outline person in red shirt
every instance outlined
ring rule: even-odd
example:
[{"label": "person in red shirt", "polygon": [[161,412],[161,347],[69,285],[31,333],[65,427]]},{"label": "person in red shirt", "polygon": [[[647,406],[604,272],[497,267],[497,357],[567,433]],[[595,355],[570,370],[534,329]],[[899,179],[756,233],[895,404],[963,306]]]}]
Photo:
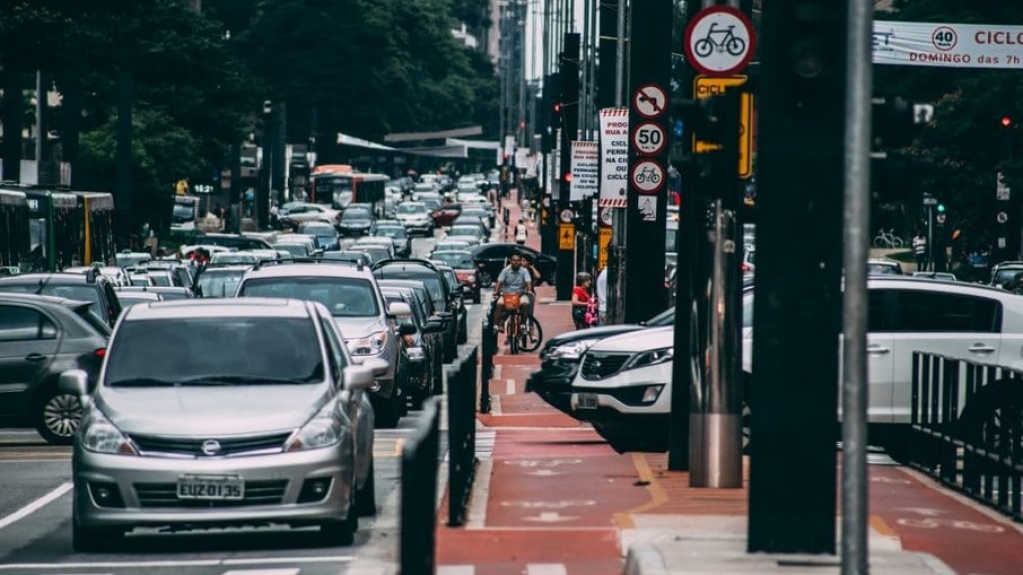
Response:
[{"label": "person in red shirt", "polygon": [[573,290],[571,302],[572,306],[572,318],[576,329],[583,329],[589,326],[586,321],[586,313],[591,296],[589,291],[592,284],[592,276],[584,272],[576,275],[576,284]]}]

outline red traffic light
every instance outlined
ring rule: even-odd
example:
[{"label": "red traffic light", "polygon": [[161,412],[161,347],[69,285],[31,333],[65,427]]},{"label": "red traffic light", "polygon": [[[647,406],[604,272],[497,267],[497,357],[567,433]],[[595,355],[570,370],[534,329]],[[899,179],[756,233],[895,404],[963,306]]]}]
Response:
[{"label": "red traffic light", "polygon": [[564,181],[567,182],[571,182],[572,180],[572,173],[570,172],[568,172],[564,174]]},{"label": "red traffic light", "polygon": [[1013,122],[1011,117],[1009,116],[1003,116],[1000,121],[1001,125],[1006,128],[1011,127]]},{"label": "red traffic light", "polygon": [[561,109],[561,104],[559,103],[554,103],[553,106],[553,111],[556,113],[560,113]]}]

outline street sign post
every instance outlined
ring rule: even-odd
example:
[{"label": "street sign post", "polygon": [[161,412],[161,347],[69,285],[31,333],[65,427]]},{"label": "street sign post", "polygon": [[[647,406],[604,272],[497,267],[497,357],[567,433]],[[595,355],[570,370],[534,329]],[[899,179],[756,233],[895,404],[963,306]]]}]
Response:
[{"label": "street sign post", "polygon": [[658,155],[663,151],[667,140],[664,129],[659,124],[651,122],[644,122],[637,127],[633,132],[633,146],[639,154],[652,155]]}]

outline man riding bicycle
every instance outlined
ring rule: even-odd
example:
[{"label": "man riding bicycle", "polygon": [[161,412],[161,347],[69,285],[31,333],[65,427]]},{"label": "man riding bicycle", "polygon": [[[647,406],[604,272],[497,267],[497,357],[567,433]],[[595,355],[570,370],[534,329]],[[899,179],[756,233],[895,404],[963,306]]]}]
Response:
[{"label": "man riding bicycle", "polygon": [[519,306],[526,316],[531,316],[531,300],[535,298],[530,270],[523,266],[522,257],[518,254],[511,254],[509,265],[502,269],[496,281],[494,292],[494,299],[495,305],[492,320],[498,331],[503,331],[503,323],[505,308],[504,295],[520,295]]}]

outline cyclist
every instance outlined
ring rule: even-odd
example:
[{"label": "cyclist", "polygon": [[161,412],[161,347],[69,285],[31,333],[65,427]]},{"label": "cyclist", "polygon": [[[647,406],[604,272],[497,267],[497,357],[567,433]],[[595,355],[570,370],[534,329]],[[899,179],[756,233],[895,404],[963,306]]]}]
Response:
[{"label": "cyclist", "polygon": [[527,317],[532,315],[530,309],[531,298],[534,298],[533,283],[530,271],[523,266],[522,256],[518,254],[511,254],[509,265],[502,269],[497,279],[494,289],[494,312],[492,318],[493,324],[499,332],[503,331],[504,307],[503,295],[520,295],[520,307]]}]

